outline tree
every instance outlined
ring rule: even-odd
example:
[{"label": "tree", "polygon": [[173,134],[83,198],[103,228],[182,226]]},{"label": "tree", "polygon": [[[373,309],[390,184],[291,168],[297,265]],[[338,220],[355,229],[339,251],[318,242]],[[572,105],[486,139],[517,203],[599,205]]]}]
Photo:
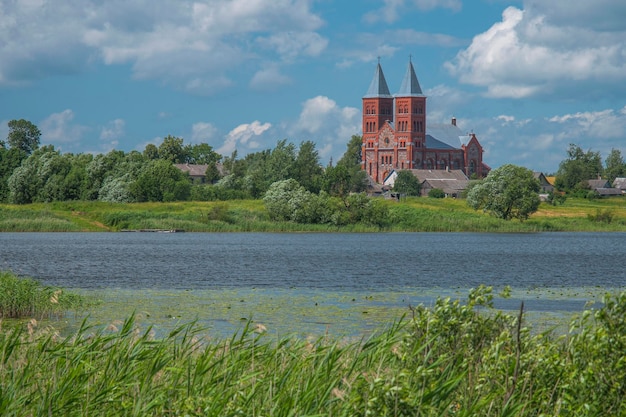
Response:
[{"label": "tree", "polygon": [[183,163],[187,162],[188,157],[187,150],[183,145],[183,139],[169,135],[164,138],[164,140],[158,148],[158,154],[160,159],[166,160],[172,163]]},{"label": "tree", "polygon": [[41,133],[35,124],[23,119],[18,120],[12,120],[8,122],[9,132],[7,138],[7,142],[11,148],[19,149],[29,154],[30,154],[39,147]]},{"label": "tree", "polygon": [[593,152],[590,150],[585,152],[578,146],[574,144],[570,144],[567,152],[568,158],[560,163],[556,177],[555,186],[560,190],[570,192],[586,188],[586,180],[594,179],[601,175],[603,170],[601,158],[599,152]]},{"label": "tree", "polygon": [[616,149],[612,149],[609,155],[605,161],[605,169],[604,171],[606,179],[612,184],[616,177],[623,177],[626,173],[626,165],[620,151]]},{"label": "tree", "polygon": [[472,188],[467,195],[467,204],[476,210],[482,209],[494,216],[506,220],[516,218],[520,220],[525,220],[538,209],[540,202],[538,194],[540,187],[538,180],[534,178],[533,172],[529,169],[511,164],[507,164],[490,172],[486,178]]},{"label": "tree", "polygon": [[322,168],[319,162],[319,155],[315,147],[315,143],[311,141],[306,141],[301,143],[297,155],[294,166],[294,178],[306,189],[311,192],[316,193],[320,191],[323,172]]},{"label": "tree", "polygon": [[147,159],[150,160],[157,159],[159,156],[159,152],[158,147],[154,144],[150,143],[148,144],[147,144],[143,152],[143,156]]},{"label": "tree", "polygon": [[221,155],[214,151],[212,147],[206,143],[201,143],[188,146],[186,150],[188,157],[187,162],[191,164],[201,164],[214,165],[222,159]]},{"label": "tree", "polygon": [[393,191],[399,193],[404,194],[408,196],[420,196],[420,191],[421,185],[418,180],[410,171],[406,170],[402,170],[398,172],[398,173],[394,183]]},{"label": "tree", "polygon": [[162,202],[187,200],[190,194],[191,184],[187,175],[166,160],[159,159],[150,161],[145,167],[135,182],[131,184],[130,189],[131,193],[136,200],[140,202],[148,201],[153,202]]}]

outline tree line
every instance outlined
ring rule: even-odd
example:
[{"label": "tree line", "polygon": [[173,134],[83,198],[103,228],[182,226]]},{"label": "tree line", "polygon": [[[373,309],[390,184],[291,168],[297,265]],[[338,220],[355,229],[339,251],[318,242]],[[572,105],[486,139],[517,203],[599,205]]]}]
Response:
[{"label": "tree line", "polygon": [[[223,200],[237,198],[262,198],[273,182],[294,178],[308,192],[317,193],[323,191],[332,196],[345,197],[350,193],[364,191],[367,183],[365,173],[360,170],[361,137],[355,135],[349,142],[344,156],[334,165],[323,167],[314,142],[305,140],[298,146],[285,140],[279,140],[274,148],[252,153],[240,159],[236,151],[226,158],[219,154],[207,143],[185,144],[182,138],[167,135],[160,145],[148,144],[143,152],[114,150],[104,154],[62,153],[51,145],[40,146],[40,130],[26,119],[9,121],[9,131],[6,141],[0,140],[0,202],[18,204],[71,200],[125,202],[204,200]],[[205,183],[192,183],[184,172],[176,168],[173,164],[204,164],[208,166]]]}]

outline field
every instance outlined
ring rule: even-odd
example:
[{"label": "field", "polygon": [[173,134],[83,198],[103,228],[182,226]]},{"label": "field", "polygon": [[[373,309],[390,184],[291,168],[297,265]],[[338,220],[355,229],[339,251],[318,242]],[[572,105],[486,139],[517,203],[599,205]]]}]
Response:
[{"label": "field", "polygon": [[[45,203],[25,205],[0,205],[0,231],[8,232],[89,231],[110,231],[154,229],[181,230],[192,232],[251,232],[344,231],[369,232],[382,231],[377,226],[355,225],[340,227],[328,225],[310,225],[285,222],[271,222],[262,200],[230,200],[218,202],[139,203],[127,204],[117,204],[98,202],[79,202]],[[563,205],[553,206],[545,203],[526,221],[504,221],[473,210],[461,199],[406,198],[399,202],[385,201],[389,209],[390,223],[383,231],[432,232],[528,232],[551,231],[626,231],[626,199],[618,198],[591,200],[569,198]]]}]

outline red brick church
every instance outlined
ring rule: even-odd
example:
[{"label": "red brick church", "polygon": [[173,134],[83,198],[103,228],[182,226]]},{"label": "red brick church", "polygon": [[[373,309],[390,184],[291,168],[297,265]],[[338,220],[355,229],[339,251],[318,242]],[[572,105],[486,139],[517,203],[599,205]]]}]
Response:
[{"label": "red brick church", "polygon": [[374,77],[366,94],[362,100],[362,132],[362,167],[377,183],[382,184],[391,171],[423,169],[432,170],[462,170],[469,178],[473,175],[480,177],[486,176],[490,168],[482,162],[483,149],[474,134],[465,134],[457,127],[455,118],[448,124],[426,124],[426,96],[423,94],[411,61],[398,92],[394,95],[390,94],[380,63],[377,65]]}]

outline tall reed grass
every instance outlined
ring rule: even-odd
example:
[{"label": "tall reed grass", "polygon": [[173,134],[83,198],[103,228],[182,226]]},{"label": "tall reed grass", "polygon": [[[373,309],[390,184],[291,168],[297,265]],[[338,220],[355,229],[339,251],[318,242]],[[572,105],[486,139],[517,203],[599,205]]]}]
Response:
[{"label": "tall reed grass", "polygon": [[587,311],[573,322],[566,337],[528,331],[523,312],[508,314],[492,310],[490,289],[478,288],[464,302],[441,297],[431,308],[415,307],[405,317],[363,340],[338,340],[323,336],[316,339],[271,336],[262,325],[248,322],[229,339],[213,340],[193,323],[181,325],[162,339],[155,339],[150,328],[139,330],[133,315],[124,322],[97,328],[84,322],[73,336],[61,338],[49,329],[23,328],[0,331],[0,415],[131,416],[454,416],[625,415],[626,371],[624,360],[626,338],[626,294],[606,297],[603,309]]},{"label": "tall reed grass", "polygon": [[44,286],[37,281],[30,278],[21,278],[11,272],[0,272],[0,319],[7,318],[35,318],[39,319],[63,316],[68,310],[78,310],[84,308],[89,304],[86,297],[62,289]]}]

